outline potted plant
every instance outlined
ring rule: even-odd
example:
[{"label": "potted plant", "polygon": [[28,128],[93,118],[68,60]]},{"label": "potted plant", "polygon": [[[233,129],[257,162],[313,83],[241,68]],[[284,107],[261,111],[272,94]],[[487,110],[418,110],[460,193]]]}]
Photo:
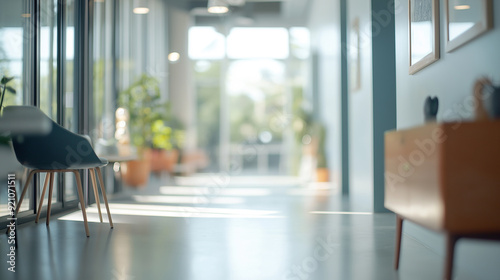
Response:
[{"label": "potted plant", "polygon": [[170,159],[172,148],[172,128],[166,125],[164,120],[159,119],[154,121],[152,125],[152,131],[153,135],[152,142],[151,170],[158,173],[164,170],[166,170],[167,166],[171,164]]},{"label": "potted plant", "polygon": [[303,165],[306,158],[310,159],[311,158],[316,157],[316,147],[312,140],[312,128],[311,124],[312,120],[312,116],[310,112],[307,111],[301,107],[297,106],[299,107],[294,110],[294,116],[292,126],[294,134],[295,141],[293,146],[290,151],[290,153],[292,156],[292,170],[293,174],[303,176],[311,177],[313,174],[303,174],[304,170]]},{"label": "potted plant", "polygon": [[325,126],[317,122],[314,126],[315,136],[317,139],[317,156],[316,177],[318,182],[329,182],[329,171],[327,162],[326,147],[325,148],[326,142],[326,131]]},{"label": "potted plant", "polygon": [[161,100],[159,85],[158,81],[154,77],[144,74],[119,95],[119,106],[127,109],[130,115],[129,121],[130,135],[130,141],[137,149],[138,160],[127,162],[124,169],[123,176],[125,183],[131,186],[145,186],[148,181],[151,168],[151,149],[153,146],[153,125],[155,121],[163,119],[168,111],[168,103]]},{"label": "potted plant", "polygon": [[176,171],[174,166],[181,162],[184,154],[183,150],[184,146],[185,138],[185,132],[184,127],[180,120],[172,115],[168,123],[172,128],[172,136],[171,140],[172,146],[172,150],[168,153],[170,154],[168,164],[166,167],[166,171],[173,175]]},{"label": "potted plant", "polygon": [[153,137],[152,140],[152,171],[157,172],[166,171],[173,175],[174,169],[180,158],[181,151],[184,143],[184,131],[181,123],[176,117],[169,115],[155,121],[152,126]]}]

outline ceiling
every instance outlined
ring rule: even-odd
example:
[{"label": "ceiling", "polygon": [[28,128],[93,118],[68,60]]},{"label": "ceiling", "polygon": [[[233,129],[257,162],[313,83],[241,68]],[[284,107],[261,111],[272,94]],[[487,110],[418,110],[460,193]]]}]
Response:
[{"label": "ceiling", "polygon": [[[197,25],[207,25],[224,23],[233,26],[266,26],[270,27],[277,26],[287,27],[292,26],[305,26],[307,21],[308,8],[312,0],[283,0],[279,1],[275,0],[225,0],[229,3],[230,9],[230,13],[223,15],[219,15],[209,14],[206,9],[207,7],[207,0],[191,0],[187,1],[183,0],[185,4],[184,8],[188,9],[193,16]],[[169,0],[172,2],[179,2],[175,0]]]}]

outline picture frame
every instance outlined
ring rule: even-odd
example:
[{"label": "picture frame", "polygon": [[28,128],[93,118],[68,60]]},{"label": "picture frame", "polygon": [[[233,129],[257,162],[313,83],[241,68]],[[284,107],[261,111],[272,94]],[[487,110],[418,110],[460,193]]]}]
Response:
[{"label": "picture frame", "polygon": [[348,60],[349,58],[349,84],[350,92],[354,92],[361,89],[361,64],[360,60],[361,56],[360,47],[360,29],[359,18],[355,18],[352,22],[350,30],[349,45]]},{"label": "picture frame", "polygon": [[446,48],[445,46],[446,52],[451,52],[490,30],[493,28],[493,0],[445,0],[446,18]]},{"label": "picture frame", "polygon": [[409,28],[408,32],[409,36],[409,74],[412,75],[438,60],[440,56],[439,39],[439,0],[408,0],[408,23]]}]

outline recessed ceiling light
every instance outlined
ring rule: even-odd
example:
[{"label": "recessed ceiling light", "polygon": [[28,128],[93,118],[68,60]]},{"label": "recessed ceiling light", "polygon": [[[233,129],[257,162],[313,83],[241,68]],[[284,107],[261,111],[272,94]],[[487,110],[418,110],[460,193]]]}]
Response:
[{"label": "recessed ceiling light", "polygon": [[470,5],[458,5],[454,6],[455,10],[465,10],[470,9]]},{"label": "recessed ceiling light", "polygon": [[170,52],[172,53],[168,54],[168,60],[171,62],[177,62],[180,58],[180,54],[177,52]]},{"label": "recessed ceiling light", "polygon": [[226,13],[229,11],[228,4],[223,0],[209,0],[208,2],[207,9],[209,13],[220,14]]},{"label": "recessed ceiling light", "polygon": [[226,7],[211,7],[207,9],[209,13],[220,14],[226,13],[230,10]]},{"label": "recessed ceiling light", "polygon": [[149,13],[150,10],[149,10],[147,1],[143,0],[134,0],[133,3],[133,13],[138,14],[145,14]]},{"label": "recessed ceiling light", "polygon": [[144,7],[137,7],[133,9],[133,12],[136,14],[148,14],[150,10],[148,9],[150,8]]}]

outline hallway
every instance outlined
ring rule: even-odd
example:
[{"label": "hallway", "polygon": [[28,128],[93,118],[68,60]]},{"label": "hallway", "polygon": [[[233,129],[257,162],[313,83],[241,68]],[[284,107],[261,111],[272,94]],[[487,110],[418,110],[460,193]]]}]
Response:
[{"label": "hallway", "polygon": [[[357,201],[339,196],[338,189],[327,185],[301,185],[293,178],[267,177],[249,179],[248,177],[222,177],[213,175],[204,177],[176,178],[176,186],[163,186],[160,179],[153,177],[147,189],[127,191],[125,196],[113,198],[111,205],[115,227],[111,232],[107,223],[99,224],[95,204],[88,208],[91,237],[85,238],[80,211],[53,217],[49,231],[42,220],[39,225],[29,223],[21,225],[18,232],[20,247],[17,253],[15,274],[7,270],[6,246],[1,246],[0,259],[3,267],[0,271],[0,279],[190,279],[194,280],[287,279],[384,279],[441,279],[442,258],[408,236],[404,236],[401,266],[399,274],[392,269],[393,258],[395,219],[393,214],[371,214],[362,196],[356,195]],[[456,279],[472,279],[458,270]],[[2,234],[0,243],[7,244],[6,236]]]}]

